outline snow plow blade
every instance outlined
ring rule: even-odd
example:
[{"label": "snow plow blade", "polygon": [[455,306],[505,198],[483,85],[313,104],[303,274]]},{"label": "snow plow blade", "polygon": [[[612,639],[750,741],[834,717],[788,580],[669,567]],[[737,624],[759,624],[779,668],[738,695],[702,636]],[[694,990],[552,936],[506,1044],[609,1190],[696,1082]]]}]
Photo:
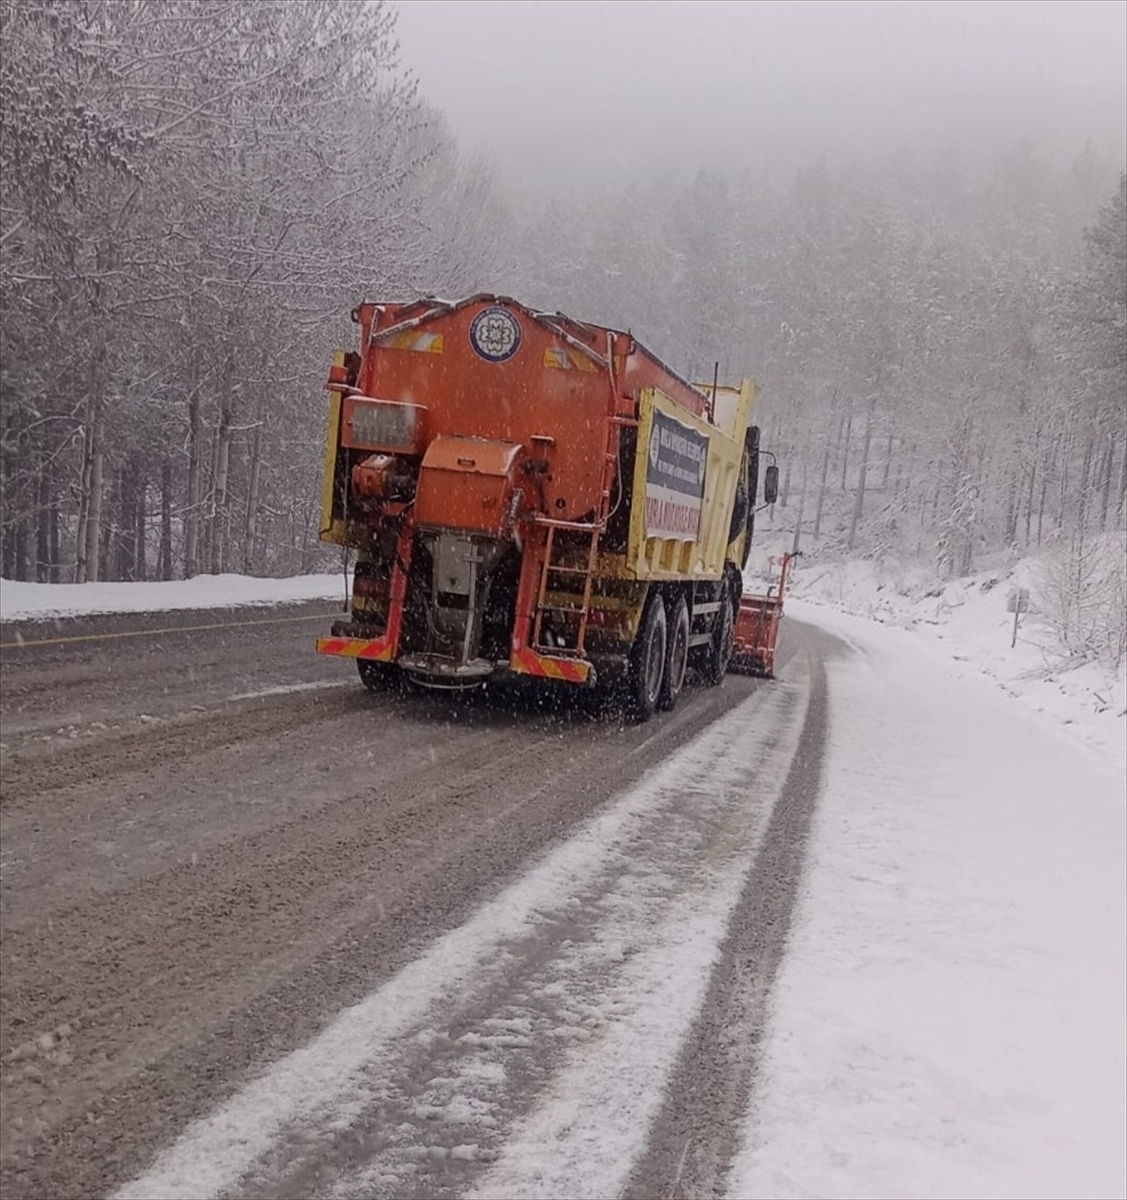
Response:
[{"label": "snow plow blade", "polygon": [[769,587],[766,594],[745,594],[741,599],[735,622],[735,645],[728,669],[735,673],[774,679],[775,652],[780,622],[783,614],[783,601],[788,571],[795,554],[785,554],[780,561],[780,573],[779,582]]}]

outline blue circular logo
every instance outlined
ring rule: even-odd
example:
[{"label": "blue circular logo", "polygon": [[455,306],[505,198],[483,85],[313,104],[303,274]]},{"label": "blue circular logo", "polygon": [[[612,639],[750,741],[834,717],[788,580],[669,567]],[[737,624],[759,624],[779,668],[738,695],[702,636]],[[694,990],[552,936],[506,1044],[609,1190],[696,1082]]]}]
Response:
[{"label": "blue circular logo", "polygon": [[489,362],[500,363],[512,358],[520,347],[521,339],[520,324],[506,308],[495,306],[483,310],[473,320],[470,331],[471,344],[478,355]]}]

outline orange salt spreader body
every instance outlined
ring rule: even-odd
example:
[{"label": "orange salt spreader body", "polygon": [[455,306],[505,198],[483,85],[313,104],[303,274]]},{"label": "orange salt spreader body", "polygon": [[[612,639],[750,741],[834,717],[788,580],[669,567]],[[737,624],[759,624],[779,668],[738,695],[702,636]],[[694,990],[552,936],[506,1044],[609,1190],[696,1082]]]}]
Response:
[{"label": "orange salt spreader body", "polygon": [[749,379],[737,387],[693,385],[668,368],[628,333],[536,311],[505,297],[479,295],[463,300],[361,305],[351,314],[360,331],[359,353],[339,353],[328,383],[330,405],[320,537],[356,550],[350,617],[317,643],[319,652],[357,659],[362,681],[376,689],[398,672],[430,687],[468,687],[513,674],[620,689],[638,718],[675,704],[690,666],[711,683],[723,678],[733,651],[735,621],[758,488],[759,430],[750,422],[756,389]]}]

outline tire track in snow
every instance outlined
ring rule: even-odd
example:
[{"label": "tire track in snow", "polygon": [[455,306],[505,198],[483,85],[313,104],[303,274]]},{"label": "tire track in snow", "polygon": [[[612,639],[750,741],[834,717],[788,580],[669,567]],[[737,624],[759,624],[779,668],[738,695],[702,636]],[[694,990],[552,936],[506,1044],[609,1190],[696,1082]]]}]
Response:
[{"label": "tire track in snow", "polygon": [[802,879],[811,824],[821,788],[821,774],[828,715],[827,678],[822,659],[840,643],[810,631],[822,653],[813,668],[807,714],[790,772],[732,919],[719,966],[713,974],[702,1013],[683,1048],[662,1109],[653,1126],[647,1151],[631,1176],[624,1196],[641,1199],[657,1195],[670,1198],[723,1194],[726,1178],[737,1150],[760,1059],[776,974],[786,951],[791,919]]},{"label": "tire track in snow", "polygon": [[[754,1047],[785,936],[805,848],[805,829],[816,792],[821,721],[824,717],[824,672],[819,665],[810,688],[806,655],[791,666],[805,693],[784,739],[761,762],[770,797],[761,814],[764,820],[739,847],[740,855],[717,874],[711,892],[679,895],[664,923],[681,936],[656,939],[646,962],[640,958],[625,973],[627,987],[645,998],[595,1054],[577,1056],[575,1067],[554,1081],[551,1094],[525,1122],[496,1167],[473,1189],[475,1198],[634,1195],[707,1195],[714,1181],[698,1168],[702,1147],[716,1148],[702,1137],[690,1164],[694,1178],[685,1178],[687,1141],[670,1113],[704,1126],[723,1147],[722,1168],[728,1165],[743,1107],[715,1103],[729,1091],[745,1099],[751,1074],[747,1042]],[[735,961],[750,941],[764,952],[764,970]],[[794,796],[802,796],[797,814]]]},{"label": "tire track in snow", "polygon": [[303,1047],[272,1066],[212,1115],[193,1124],[147,1173],[117,1193],[121,1198],[228,1194],[454,1195],[475,1185],[486,1195],[601,1195],[620,1190],[644,1144],[678,1051],[703,1002],[712,967],[797,744],[808,694],[805,663],[796,659],[793,680],[760,689],[656,769],[495,899]]}]

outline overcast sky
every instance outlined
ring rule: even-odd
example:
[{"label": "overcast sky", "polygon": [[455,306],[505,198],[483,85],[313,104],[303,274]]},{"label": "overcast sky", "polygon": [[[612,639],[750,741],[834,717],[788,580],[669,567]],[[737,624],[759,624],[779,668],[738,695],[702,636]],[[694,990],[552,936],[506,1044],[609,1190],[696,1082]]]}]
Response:
[{"label": "overcast sky", "polygon": [[463,147],[491,155],[509,186],[555,187],[571,181],[616,183],[636,170],[674,165],[689,169],[717,161],[802,162],[822,153],[852,155],[911,143],[969,149],[1027,137],[1055,149],[1080,148],[1089,136],[1106,152],[1122,160],[1127,104],[1127,4],[1120,2],[1023,2],[1019,0],[748,3],[557,0],[401,0],[399,29],[403,62],[417,74],[425,98],[442,110]]}]

